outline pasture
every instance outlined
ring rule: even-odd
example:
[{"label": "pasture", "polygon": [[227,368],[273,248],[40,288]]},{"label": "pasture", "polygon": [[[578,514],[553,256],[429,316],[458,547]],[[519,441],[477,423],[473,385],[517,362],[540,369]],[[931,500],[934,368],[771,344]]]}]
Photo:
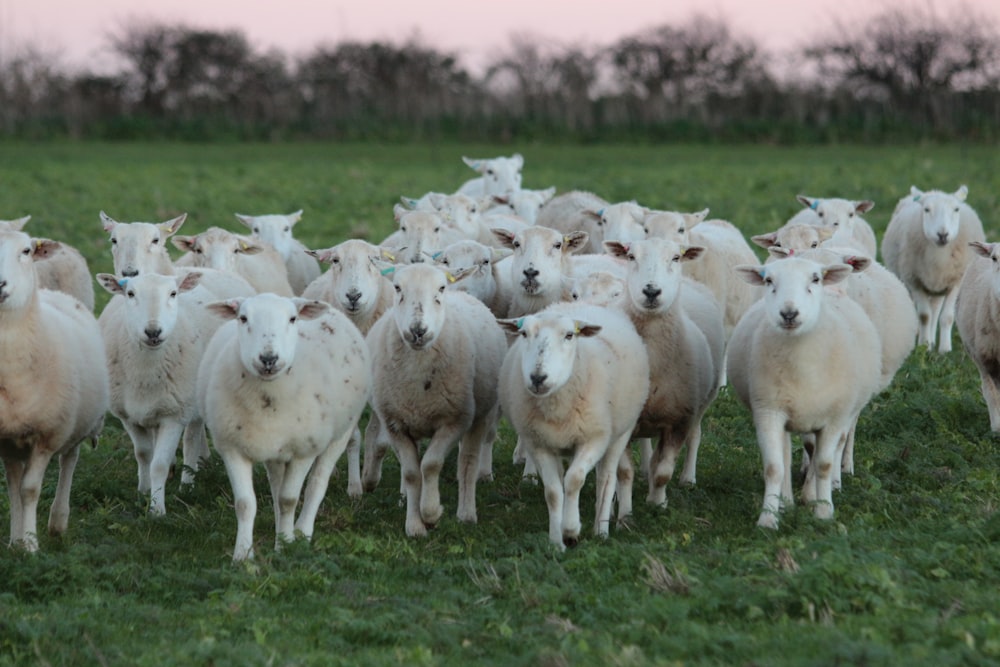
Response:
[{"label": "pasture", "polygon": [[[454,455],[442,475],[443,519],[425,540],[405,537],[397,463],[390,453],[380,487],[356,501],[347,498],[343,460],[318,516],[314,540],[274,552],[272,515],[262,467],[255,482],[260,501],[253,564],[231,564],[236,525],[228,479],[217,456],[199,473],[194,489],[178,493],[179,472],[168,485],[166,517],[150,518],[136,489],[136,466],[127,436],[112,416],[96,450],[85,445],[73,484],[68,536],[58,541],[42,534],[37,555],[0,548],[0,665],[192,665],[1000,665],[1000,442],[992,435],[976,372],[956,338],[955,352],[942,356],[919,349],[860,417],[853,475],[835,495],[836,518],[822,523],[800,504],[788,511],[774,534],[755,527],[764,484],[750,413],[725,389],[706,414],[696,488],[668,485],[668,508],[651,508],[639,480],[633,519],[603,541],[592,537],[593,474],[580,501],[585,531],[578,546],[560,555],[549,545],[542,487],[523,481],[511,460],[515,436],[505,425],[494,454],[495,480],[478,485],[478,525],[457,524]],[[241,229],[233,214],[305,212],[295,234],[309,248],[326,248],[355,235],[378,241],[393,229],[392,207],[400,196],[455,189],[474,174],[459,158],[523,153],[525,188],[591,189],[611,201],[634,200],[651,207],[710,212],[735,223],[747,236],[774,230],[799,209],[794,194],[872,199],[877,207],[865,216],[880,237],[895,203],[914,186],[952,191],[964,182],[991,242],[1000,239],[1000,155],[995,147],[954,146],[730,147],[359,145],[2,144],[0,148],[0,219],[32,215],[28,233],[69,242],[85,253],[93,273],[111,270],[110,248],[97,215],[102,209],[117,220],[159,222],[187,212],[186,235],[214,226]],[[56,465],[51,464],[39,511],[46,514],[54,492]],[[6,487],[0,497],[3,541],[8,537]],[[98,310],[109,297],[98,288]]]}]

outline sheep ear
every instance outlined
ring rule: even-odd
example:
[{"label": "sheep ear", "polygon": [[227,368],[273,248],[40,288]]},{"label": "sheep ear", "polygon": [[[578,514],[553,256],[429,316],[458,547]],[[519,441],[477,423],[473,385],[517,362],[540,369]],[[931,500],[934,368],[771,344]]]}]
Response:
[{"label": "sheep ear", "polygon": [[201,271],[190,271],[178,282],[178,290],[181,292],[187,292],[198,286],[202,278],[203,274]]},{"label": "sheep ear", "polygon": [[208,303],[205,307],[209,312],[227,320],[231,320],[236,318],[238,314],[243,301],[242,297],[223,301]]},{"label": "sheep ear", "polygon": [[453,272],[451,271],[444,271],[449,284],[453,285],[460,282],[477,271],[475,266],[472,267],[467,267]]},{"label": "sheep ear", "polygon": [[794,254],[794,249],[786,248],[776,246],[772,246],[767,249],[770,257],[779,260],[788,258]]},{"label": "sheep ear", "polygon": [[118,223],[118,222],[113,219],[109,216],[102,210],[99,214],[100,219],[102,223],[103,228],[105,232],[110,233],[113,229]]},{"label": "sheep ear", "polygon": [[287,221],[289,222],[290,226],[294,226],[298,222],[301,220],[303,213],[303,208],[296,211],[285,216]]},{"label": "sheep ear", "polygon": [[541,191],[542,199],[543,203],[548,201],[554,197],[556,192],[556,186],[552,186]]},{"label": "sheep ear", "polygon": [[815,231],[820,242],[826,241],[833,237],[835,229],[831,227],[814,227]]},{"label": "sheep ear", "polygon": [[811,209],[815,210],[820,200],[817,198],[810,197],[803,194],[796,195],[796,200],[804,206]]},{"label": "sheep ear", "polygon": [[507,248],[491,248],[491,260],[494,264],[503,260],[512,255],[513,251]]},{"label": "sheep ear", "polygon": [[746,282],[753,285],[763,285],[766,268],[762,266],[741,265],[734,268],[738,276]]},{"label": "sheep ear", "polygon": [[404,196],[401,196],[400,199],[401,204],[411,210],[416,209],[418,203],[417,199]]},{"label": "sheep ear", "polygon": [[823,267],[822,271],[823,285],[831,285],[839,283],[846,279],[854,270],[849,264],[834,264]]},{"label": "sheep ear", "polygon": [[923,191],[914,186],[911,185],[910,192],[911,197],[915,200],[919,199],[923,195]]},{"label": "sheep ear", "polygon": [[307,320],[315,319],[323,315],[328,312],[331,306],[325,302],[317,300],[304,299],[300,298],[292,299],[295,304],[300,318]]},{"label": "sheep ear", "polygon": [[37,238],[33,240],[33,258],[35,261],[49,259],[61,246],[60,242],[48,239]]},{"label": "sheep ear", "polygon": [[260,253],[264,250],[264,246],[252,240],[245,237],[239,237],[238,242],[237,251],[242,254],[253,255]]},{"label": "sheep ear", "polygon": [[428,201],[436,212],[439,210],[447,203],[447,195],[443,193],[432,192],[427,195]]},{"label": "sheep ear", "polygon": [[563,252],[574,253],[583,247],[589,241],[589,234],[584,231],[573,231],[563,237]]},{"label": "sheep ear", "polygon": [[498,227],[492,227],[490,231],[500,244],[501,247],[513,250],[513,244],[516,234],[513,232],[504,228]]},{"label": "sheep ear", "polygon": [[518,169],[523,168],[524,160],[523,156],[519,153],[516,153],[511,156],[512,161],[516,163]]},{"label": "sheep ear", "polygon": [[175,218],[159,224],[158,226],[165,234],[170,235],[176,233],[186,220],[187,214],[183,213]]},{"label": "sheep ear", "polygon": [[630,246],[628,244],[618,241],[605,241],[602,243],[606,253],[614,257],[621,259],[627,258]]},{"label": "sheep ear", "polygon": [[462,161],[468,166],[474,170],[481,173],[485,168],[482,160],[478,159],[474,159],[463,156]]},{"label": "sheep ear", "polygon": [[702,256],[706,249],[704,246],[686,246],[688,247],[681,246],[681,261],[683,262],[690,261]]},{"label": "sheep ear", "polygon": [[315,250],[313,249],[305,249],[304,252],[323,263],[330,263],[333,256],[332,248]]},{"label": "sheep ear", "polygon": [[968,189],[966,185],[961,185],[959,189],[955,191],[954,195],[958,200],[963,202],[967,199]]},{"label": "sheep ear", "polygon": [[391,262],[388,262],[382,259],[373,259],[372,262],[379,271],[382,276],[388,277],[393,275],[397,269],[397,265]]},{"label": "sheep ear", "polygon": [[575,333],[580,337],[593,337],[601,331],[602,327],[599,325],[594,325],[577,320],[574,321],[575,327]]},{"label": "sheep ear", "polygon": [[518,334],[524,323],[524,318],[520,318],[516,319],[497,319],[497,322],[504,331],[508,334]]},{"label": "sheep ear", "polygon": [[751,237],[751,241],[758,246],[767,249],[773,247],[777,241],[777,232],[771,232],[771,233],[756,235]]},{"label": "sheep ear", "polygon": [[238,213],[234,213],[235,217],[245,226],[252,229],[255,218],[254,216],[246,215]]},{"label": "sheep ear", "polygon": [[27,222],[31,219],[31,214],[20,218],[7,221],[9,228],[13,231],[22,231]]},{"label": "sheep ear", "polygon": [[401,204],[395,204],[393,207],[393,215],[395,223],[399,223],[403,215],[408,212],[408,209]]},{"label": "sheep ear", "polygon": [[[396,257],[393,251],[385,248],[379,248],[379,256],[380,260],[387,262],[394,263],[396,262]],[[403,248],[397,249],[402,250]]]},{"label": "sheep ear", "polygon": [[601,218],[603,213],[603,209],[597,210],[589,209],[580,211],[581,215],[588,219],[599,221]]},{"label": "sheep ear", "polygon": [[863,200],[859,201],[852,202],[855,207],[855,212],[860,215],[866,213],[874,208],[875,204],[872,200]]},{"label": "sheep ear", "polygon": [[995,247],[995,243],[987,243],[976,241],[968,243],[975,253],[985,258],[990,258]]},{"label": "sheep ear", "polygon": [[873,260],[871,258],[861,255],[846,255],[841,259],[844,263],[852,267],[854,273],[859,273],[865,271],[871,266]]},{"label": "sheep ear", "polygon": [[98,273],[96,276],[97,282],[108,292],[112,294],[122,294],[124,291],[124,285],[126,281],[119,282],[118,278],[112,274],[104,273]]},{"label": "sheep ear", "polygon": [[683,214],[688,228],[693,227],[702,222],[707,218],[710,210],[709,207],[694,213]]},{"label": "sheep ear", "polygon": [[171,238],[171,243],[179,250],[183,252],[194,252],[196,246],[197,238],[196,236],[185,235],[183,236],[175,236]]}]

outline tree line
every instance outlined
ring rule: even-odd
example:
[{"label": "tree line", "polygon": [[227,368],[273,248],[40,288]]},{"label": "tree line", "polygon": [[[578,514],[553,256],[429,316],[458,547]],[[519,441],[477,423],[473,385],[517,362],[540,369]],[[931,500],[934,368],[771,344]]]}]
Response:
[{"label": "tree line", "polygon": [[503,141],[513,139],[687,141],[887,141],[924,139],[990,141],[1000,140],[1000,32],[993,21],[964,8],[946,16],[923,5],[890,8],[868,19],[835,23],[803,36],[803,46],[777,58],[753,38],[735,32],[725,20],[698,15],[678,25],[661,25],[595,48],[556,45],[542,38],[518,35],[475,76],[455,54],[438,50],[414,39],[401,43],[347,41],[317,48],[295,60],[277,51],[257,52],[240,30],[204,30],[180,24],[132,22],[106,38],[121,67],[113,75],[68,71],[38,49],[22,49],[0,62],[0,136],[26,138],[241,140],[335,139]]}]

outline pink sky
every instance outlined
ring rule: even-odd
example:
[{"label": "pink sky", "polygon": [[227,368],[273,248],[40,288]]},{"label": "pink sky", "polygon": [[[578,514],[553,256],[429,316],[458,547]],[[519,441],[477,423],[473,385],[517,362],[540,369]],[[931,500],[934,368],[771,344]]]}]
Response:
[{"label": "pink sky", "polygon": [[[106,35],[131,19],[185,24],[205,29],[241,29],[258,51],[274,47],[289,55],[301,55],[321,44],[331,44],[348,39],[367,41],[378,39],[398,43],[417,33],[423,43],[459,54],[469,67],[509,45],[511,34],[522,33],[555,40],[558,45],[579,44],[608,45],[623,36],[666,23],[679,24],[697,12],[726,19],[734,31],[756,37],[763,45],[779,50],[800,45],[832,23],[867,16],[888,6],[888,0],[581,0],[406,0],[287,0],[283,2],[257,2],[245,0],[166,0],[156,3],[132,0],[0,0],[0,59],[27,43],[40,44],[46,53],[57,53],[66,64],[88,63],[97,70],[110,62],[105,54]],[[1000,15],[1000,3],[995,0],[915,0],[945,16],[967,6],[996,20]]]}]

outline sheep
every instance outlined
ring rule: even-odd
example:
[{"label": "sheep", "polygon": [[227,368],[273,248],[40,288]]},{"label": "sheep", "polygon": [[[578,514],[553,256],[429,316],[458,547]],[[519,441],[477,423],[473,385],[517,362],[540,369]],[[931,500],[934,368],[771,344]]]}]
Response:
[{"label": "sheep", "polygon": [[612,204],[592,193],[583,191],[572,191],[552,198],[539,212],[535,224],[567,233],[578,231],[588,232],[588,241],[579,251],[583,254],[601,253],[601,242],[605,240],[632,241],[646,237],[642,222],[648,210],[633,201]]},{"label": "sheep", "polygon": [[[199,364],[208,341],[219,325],[219,320],[209,315],[202,302],[191,294],[201,278],[201,273],[192,272],[180,277],[148,273],[131,279],[119,279],[111,274],[99,273],[96,280],[113,296],[98,319],[106,352],[111,391],[111,413],[120,420],[131,438],[138,467],[139,492],[150,498],[149,512],[155,515],[165,515],[165,485],[182,433],[190,423],[198,431],[204,426],[196,404],[196,381]],[[208,452],[195,450],[201,444],[189,437],[185,442],[183,484],[193,483],[191,471],[199,469],[199,460]]]},{"label": "sheep", "polygon": [[886,229],[882,243],[882,253],[885,266],[900,278],[910,291],[920,323],[918,344],[933,349],[936,335],[939,331],[938,353],[949,353],[952,348],[952,332],[958,288],[965,270],[975,255],[969,243],[985,241],[982,224],[976,212],[964,202],[969,191],[964,185],[951,194],[936,190],[924,192],[912,186],[910,195],[900,201]]},{"label": "sheep", "polygon": [[[449,451],[458,443],[458,520],[473,523],[477,521],[475,493],[483,443],[498,419],[497,379],[507,344],[503,331],[484,304],[465,293],[446,289],[449,279],[445,272],[429,264],[399,266],[393,271],[394,305],[372,328],[366,337],[374,362],[374,385],[372,403],[380,429],[374,434],[371,420],[365,435],[365,463],[363,473],[366,489],[377,484],[387,439],[398,457],[406,496],[406,535],[413,537],[426,536],[428,526],[436,524],[442,515],[439,491],[439,474]],[[419,442],[430,438],[423,457],[419,458]]]},{"label": "sheep", "polygon": [[253,239],[216,227],[211,227],[196,235],[175,235],[170,239],[176,248],[187,254],[177,261],[177,265],[201,268],[211,268],[241,276],[258,292],[269,292],[282,296],[293,296],[294,292],[289,282],[284,259],[271,245],[258,239]]},{"label": "sheep", "polygon": [[706,251],[697,262],[685,262],[682,269],[685,275],[707,286],[724,310],[724,320],[727,339],[743,314],[758,298],[757,292],[732,274],[732,266],[759,263],[756,255],[738,228],[730,222],[719,219],[705,219],[709,211],[705,209],[695,213],[684,213],[668,211],[653,211],[643,220],[647,238],[660,238],[671,239],[681,244],[704,247]]},{"label": "sheep", "polygon": [[38,287],[35,254],[48,252],[51,241],[35,240],[20,231],[0,230],[0,348],[3,354],[0,377],[3,398],[0,402],[0,457],[3,461],[9,497],[11,544],[32,552],[38,550],[37,527],[38,502],[45,472],[52,457],[59,456],[59,474],[55,497],[49,515],[48,530],[51,535],[62,535],[68,527],[69,496],[81,441],[89,438],[95,445],[109,407],[109,384],[102,341],[96,318],[79,300],[63,293]]},{"label": "sheep", "polygon": [[555,196],[556,189],[555,186],[543,189],[522,189],[502,195],[492,195],[484,214],[488,215],[503,212],[514,215],[530,224],[535,224],[538,214],[545,204]]},{"label": "sheep", "polygon": [[483,211],[485,207],[485,200],[479,200],[463,194],[447,194],[431,192],[418,199],[402,197],[401,202],[412,210],[421,210],[436,213],[440,216],[445,225],[456,231],[461,238],[475,240],[485,244],[492,243],[492,236],[488,224],[484,222]]},{"label": "sheep", "polygon": [[617,303],[622,297],[626,290],[625,279],[620,276],[608,271],[600,270],[575,279],[573,289],[573,300],[604,306],[611,306]]},{"label": "sheep", "polygon": [[[833,229],[803,223],[785,224],[774,232],[752,236],[751,241],[758,246],[769,250],[773,248],[784,252],[784,254],[791,255],[805,250],[818,248],[833,237]],[[778,258],[769,253],[768,261]]]},{"label": "sheep", "polygon": [[493,231],[501,246],[513,250],[512,256],[507,260],[509,277],[512,286],[510,306],[506,317],[516,317],[526,314],[536,312],[553,303],[565,299],[571,288],[569,276],[572,272],[570,256],[579,251],[588,243],[589,236],[586,232],[578,231],[565,234],[553,229],[536,224],[516,233],[502,228],[494,228]]},{"label": "sheep", "polygon": [[302,292],[304,298],[324,301],[341,310],[365,336],[372,326],[392,304],[393,294],[392,283],[381,273],[378,263],[385,260],[393,261],[396,257],[385,250],[360,239],[351,239],[331,247],[308,252],[320,262],[331,265]]},{"label": "sheep", "polygon": [[[239,561],[253,558],[253,525],[257,509],[251,469],[256,461],[265,463],[274,504],[277,549],[298,530],[308,539],[312,536],[317,509],[326,491],[330,473],[352,435],[368,399],[371,386],[371,360],[363,337],[345,315],[322,302],[265,293],[242,299],[232,299],[208,304],[206,309],[226,320],[211,340],[198,371],[198,405],[231,481],[238,528],[232,560]],[[305,478],[313,467],[298,520],[293,519]]]},{"label": "sheep", "polygon": [[[716,396],[720,385],[725,333],[721,308],[706,288],[682,276],[682,263],[698,258],[705,249],[698,246],[683,246],[668,239],[648,239],[633,243],[605,242],[604,247],[612,255],[628,261],[626,290],[623,307],[647,347],[649,358],[650,392],[633,435],[639,438],[659,438],[648,467],[649,492],[647,501],[658,506],[666,506],[666,485],[673,476],[677,456],[682,446],[687,445],[687,454],[681,477],[682,484],[695,484],[697,453],[700,442],[702,417]],[[624,456],[619,477],[623,498],[631,498],[631,462]],[[630,512],[630,504],[619,505],[621,519]]]},{"label": "sheep", "polygon": [[751,284],[766,288],[762,299],[752,306],[738,324],[729,343],[728,382],[742,402],[751,410],[762,456],[765,488],[758,526],[777,529],[780,509],[794,503],[791,485],[791,432],[816,434],[817,442],[803,489],[805,501],[816,502],[814,513],[823,520],[833,517],[832,486],[835,462],[842,452],[848,431],[879,386],[881,371],[880,339],[875,325],[856,302],[845,295],[821,288],[843,282],[853,270],[846,264],[822,264],[794,256],[772,264],[737,266],[735,271]]},{"label": "sheep", "polygon": [[453,288],[466,292],[483,302],[496,317],[505,317],[509,309],[511,295],[510,274],[500,262],[511,255],[512,250],[489,247],[475,240],[464,240],[449,245],[435,256],[435,263],[454,273],[462,272],[471,268],[471,274],[463,279],[451,284]]},{"label": "sheep", "polygon": [[508,157],[501,156],[488,159],[475,159],[462,156],[463,162],[471,168],[482,175],[467,181],[456,192],[478,198],[490,195],[503,195],[520,190],[522,179],[521,171],[523,167],[524,160],[522,154],[516,153]]},{"label": "sheep", "polygon": [[875,207],[871,200],[849,200],[841,198],[817,198],[799,194],[796,198],[805,208],[796,213],[785,225],[809,224],[830,229],[838,246],[848,245],[857,248],[874,260],[878,249],[875,233],[869,224],[860,216]]},{"label": "sheep", "polygon": [[[579,494],[588,473],[597,465],[597,495],[594,530],[597,536],[608,536],[617,463],[624,453],[649,392],[648,362],[645,345],[626,316],[618,310],[582,303],[558,303],[525,318],[499,320],[504,329],[517,336],[504,359],[499,382],[502,409],[538,467],[548,508],[550,541],[560,550],[577,542],[580,532]],[[561,458],[566,456],[573,458],[563,476]]]},{"label": "sheep", "polygon": [[300,295],[307,286],[320,275],[321,269],[317,260],[306,253],[306,247],[293,236],[293,228],[301,219],[303,211],[299,210],[290,214],[273,214],[252,216],[236,213],[236,218],[251,230],[253,236],[269,244],[277,250],[284,260],[288,280],[294,294]]},{"label": "sheep", "polygon": [[[35,264],[38,275],[38,285],[43,288],[64,292],[79,299],[92,313],[95,305],[95,295],[89,268],[85,259],[77,249],[67,244],[42,238],[45,243],[38,245],[39,249],[44,248],[44,253],[36,253],[35,260],[48,260]],[[12,231],[23,231],[24,225],[30,220],[31,215],[12,220],[0,220],[0,229]]]},{"label": "sheep", "polygon": [[445,224],[441,214],[436,211],[418,210],[408,210],[397,204],[393,211],[398,223],[398,229],[378,245],[396,256],[398,263],[418,263],[428,261],[438,252],[451,243],[465,239],[464,234]]},{"label": "sheep", "polygon": [[1000,243],[972,242],[971,247],[977,256],[969,263],[959,287],[956,309],[958,332],[964,348],[976,366],[981,380],[981,392],[986,403],[992,432],[1000,432],[1000,346],[997,332],[1000,327],[1000,275],[997,268],[1000,261]]}]

